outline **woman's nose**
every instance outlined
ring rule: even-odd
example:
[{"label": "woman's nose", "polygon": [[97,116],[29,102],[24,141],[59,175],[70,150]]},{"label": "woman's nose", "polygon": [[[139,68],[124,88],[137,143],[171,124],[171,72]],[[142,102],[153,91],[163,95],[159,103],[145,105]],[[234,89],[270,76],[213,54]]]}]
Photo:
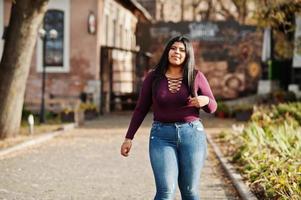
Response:
[{"label": "woman's nose", "polygon": [[175,53],[180,53],[180,50],[179,49],[175,49]]}]

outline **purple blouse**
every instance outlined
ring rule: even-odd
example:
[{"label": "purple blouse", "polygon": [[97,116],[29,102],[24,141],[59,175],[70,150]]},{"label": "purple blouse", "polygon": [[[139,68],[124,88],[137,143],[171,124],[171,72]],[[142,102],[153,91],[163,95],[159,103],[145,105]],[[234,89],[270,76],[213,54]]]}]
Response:
[{"label": "purple blouse", "polygon": [[[157,91],[153,96],[152,89],[152,83],[154,79],[154,70],[147,75],[144,81],[139,97],[138,102],[134,111],[126,136],[126,138],[133,139],[136,132],[140,126],[149,110],[153,104],[153,109],[154,121],[159,121],[164,123],[173,122],[190,122],[199,119],[199,108],[189,105],[188,104],[189,91],[187,86],[183,83],[182,83],[180,90],[175,93],[171,93],[168,88],[168,82],[166,77],[160,80],[158,84]],[[201,108],[206,112],[209,113],[214,113],[217,107],[217,104],[211,90],[207,80],[202,72],[198,71],[196,76],[194,85],[195,91],[199,95],[204,95],[209,97],[209,104]]]}]

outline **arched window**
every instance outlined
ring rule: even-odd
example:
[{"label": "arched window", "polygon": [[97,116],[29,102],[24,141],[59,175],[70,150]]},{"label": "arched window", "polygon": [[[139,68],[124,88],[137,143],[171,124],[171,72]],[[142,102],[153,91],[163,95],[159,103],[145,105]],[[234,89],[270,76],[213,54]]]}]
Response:
[{"label": "arched window", "polygon": [[44,46],[43,50],[45,51],[43,54],[43,62],[45,66],[50,67],[63,67],[64,55],[64,12],[59,10],[53,10],[55,9],[51,10],[48,10],[45,15],[44,20],[44,28],[46,32],[47,33],[52,29],[54,29],[58,32],[57,38],[53,39],[49,38],[49,34],[46,35],[46,37],[44,41]]}]

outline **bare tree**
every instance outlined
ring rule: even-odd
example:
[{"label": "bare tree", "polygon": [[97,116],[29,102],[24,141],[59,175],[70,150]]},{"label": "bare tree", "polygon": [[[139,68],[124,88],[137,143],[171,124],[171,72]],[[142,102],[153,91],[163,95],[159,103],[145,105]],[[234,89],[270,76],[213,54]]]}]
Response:
[{"label": "bare tree", "polygon": [[196,21],[197,15],[197,9],[199,5],[202,1],[203,0],[193,0],[192,2],[193,16],[193,20]]},{"label": "bare tree", "polygon": [[[235,20],[243,24],[245,24],[247,18],[250,11],[248,5],[251,2],[255,0],[226,0],[228,1],[222,0],[194,0],[191,2],[191,6],[193,11],[193,20],[196,20],[197,16],[200,15],[202,20],[215,20],[217,17],[217,15],[221,15],[226,20]],[[201,3],[204,6],[200,7]]]},{"label": "bare tree", "polygon": [[235,13],[230,9],[233,4],[228,4],[230,3],[226,4],[229,6],[226,6],[224,1],[222,0],[217,0],[218,5],[220,6],[220,10],[216,12],[221,15],[227,20],[235,20],[236,18]]},{"label": "bare tree", "polygon": [[14,0],[12,4],[11,13],[9,24],[6,34],[3,54],[0,66],[0,138],[4,138],[16,135],[18,134],[21,120],[22,110],[24,99],[25,87],[29,72],[32,55],[37,36],[38,29],[45,13],[48,0]]},{"label": "bare tree", "polygon": [[248,0],[232,0],[234,6],[235,6],[237,14],[237,21],[241,23],[241,24],[245,24],[248,13],[248,9],[247,4],[249,3]]},{"label": "bare tree", "polygon": [[181,21],[184,21],[184,17],[185,9],[184,0],[181,0]]},{"label": "bare tree", "polygon": [[165,20],[164,16],[165,2],[164,0],[159,0],[160,10],[159,14],[160,13],[159,19],[160,21],[164,21]]},{"label": "bare tree", "polygon": [[215,12],[215,6],[214,8],[212,0],[203,0],[202,2],[201,0],[199,4],[203,4],[203,5],[200,9],[200,7],[198,4],[196,7],[198,6],[198,10],[196,11],[195,12],[195,17],[194,17],[196,20],[197,15],[200,15],[202,20],[206,20],[205,21],[209,20],[214,19],[213,16]]}]

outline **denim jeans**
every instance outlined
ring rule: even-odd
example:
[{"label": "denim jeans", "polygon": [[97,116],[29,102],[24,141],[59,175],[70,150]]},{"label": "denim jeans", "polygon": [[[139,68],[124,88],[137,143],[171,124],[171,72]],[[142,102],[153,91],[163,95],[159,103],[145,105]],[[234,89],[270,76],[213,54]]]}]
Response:
[{"label": "denim jeans", "polygon": [[152,126],[149,142],[149,152],[151,164],[153,170],[156,186],[156,193],[155,200],[170,200],[174,198],[176,187],[178,184],[181,194],[182,200],[196,200],[200,199],[199,194],[199,183],[201,170],[204,164],[207,154],[207,146],[206,137],[202,123],[198,120],[185,123],[163,123],[155,121]]}]

